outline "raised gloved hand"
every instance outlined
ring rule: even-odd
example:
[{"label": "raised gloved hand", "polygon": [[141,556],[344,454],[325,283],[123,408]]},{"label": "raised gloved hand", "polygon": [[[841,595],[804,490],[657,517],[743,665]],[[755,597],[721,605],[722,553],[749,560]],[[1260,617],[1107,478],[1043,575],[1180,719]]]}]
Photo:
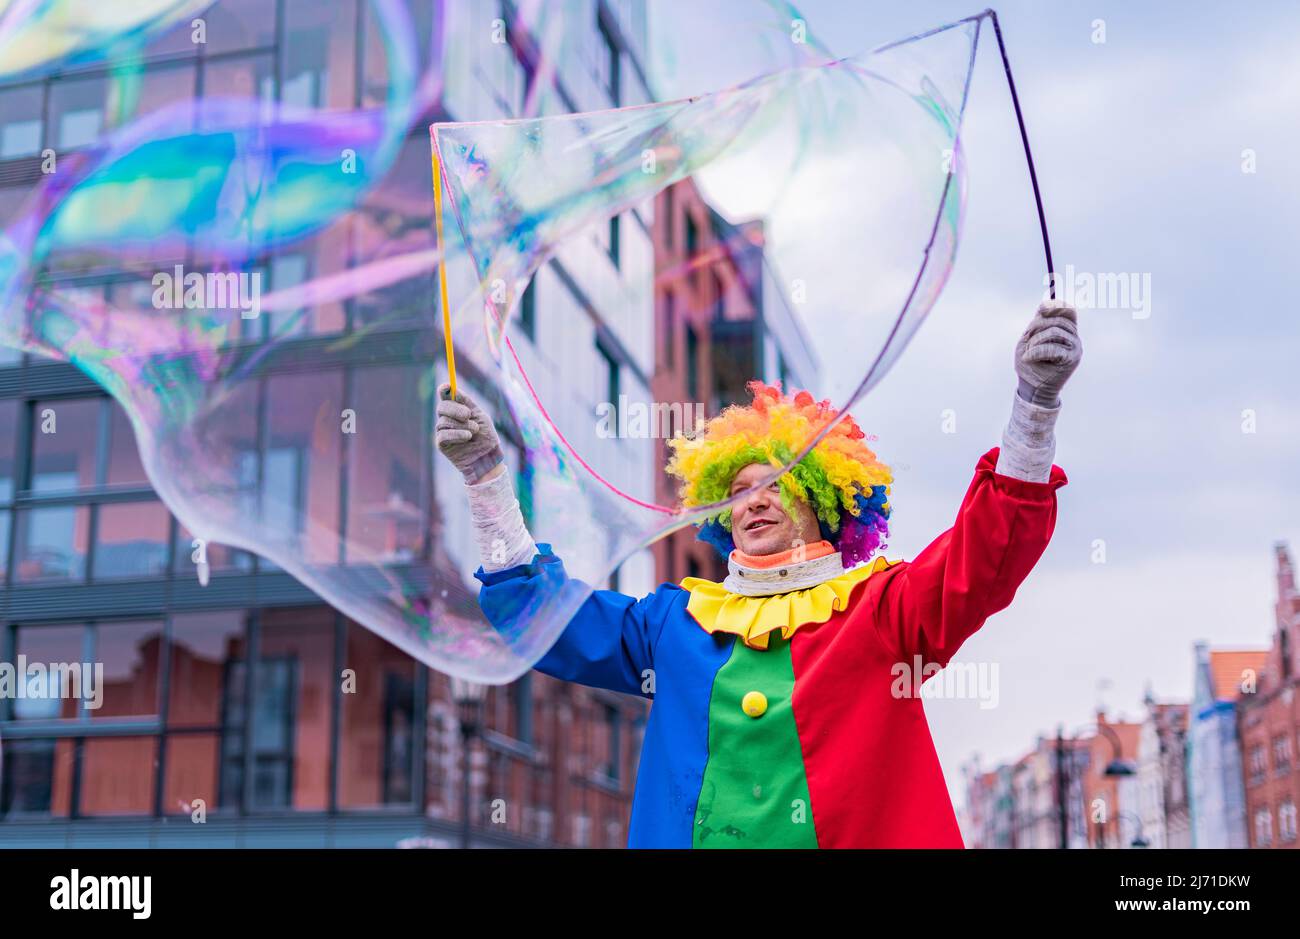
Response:
[{"label": "raised gloved hand", "polygon": [[1041,304],[1017,344],[1015,354],[1015,369],[1019,380],[1018,393],[1022,399],[1044,407],[1053,408],[1058,407],[1060,390],[1079,364],[1083,347],[1077,329],[1077,313],[1071,306],[1060,300],[1048,300]]},{"label": "raised gloved hand", "polygon": [[454,400],[449,397],[450,389],[448,383],[438,387],[438,402],[436,408],[435,441],[439,449],[462,474],[468,484],[478,482],[504,461],[504,455],[491,418],[476,401],[459,390]]}]

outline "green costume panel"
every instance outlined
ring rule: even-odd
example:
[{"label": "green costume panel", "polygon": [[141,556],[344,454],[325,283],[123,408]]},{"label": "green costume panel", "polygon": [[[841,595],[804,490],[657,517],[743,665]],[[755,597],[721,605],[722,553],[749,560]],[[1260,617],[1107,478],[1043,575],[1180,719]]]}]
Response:
[{"label": "green costume panel", "polygon": [[817,840],[792,703],[794,676],[789,642],[776,631],[765,651],[734,642],[732,654],[716,675],[710,701],[708,755],[693,830],[693,846],[699,848],[756,847],[817,848]]}]

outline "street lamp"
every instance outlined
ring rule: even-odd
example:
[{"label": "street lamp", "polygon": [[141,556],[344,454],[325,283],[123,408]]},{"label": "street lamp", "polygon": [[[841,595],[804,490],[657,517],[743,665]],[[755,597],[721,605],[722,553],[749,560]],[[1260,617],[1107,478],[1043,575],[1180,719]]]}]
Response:
[{"label": "street lamp", "polygon": [[[1059,726],[1056,743],[1057,765],[1058,800],[1060,809],[1059,820],[1060,848],[1068,849],[1068,807],[1071,769],[1066,757],[1066,741],[1063,728]],[[1122,744],[1118,735],[1113,729],[1104,723],[1099,722],[1081,727],[1069,738],[1071,743],[1076,743],[1083,732],[1095,729],[1111,743],[1113,750],[1112,758],[1103,771],[1102,775],[1109,778],[1130,777],[1137,773],[1131,761],[1124,760],[1122,754]]]},{"label": "street lamp", "polygon": [[1118,817],[1131,819],[1136,824],[1136,833],[1129,847],[1137,849],[1150,847],[1150,843],[1145,837],[1143,831],[1143,826],[1141,818],[1133,813],[1125,812],[1121,812]]},{"label": "street lamp", "polygon": [[462,747],[461,847],[467,850],[470,846],[471,817],[470,812],[470,784],[472,739],[479,731],[483,706],[488,686],[452,676],[450,680],[452,697],[457,707]]},{"label": "street lamp", "polygon": [[1111,742],[1113,749],[1113,758],[1102,774],[1108,777],[1126,777],[1136,775],[1136,768],[1133,763],[1122,758],[1122,744],[1116,732],[1105,723],[1097,723],[1096,728]]}]

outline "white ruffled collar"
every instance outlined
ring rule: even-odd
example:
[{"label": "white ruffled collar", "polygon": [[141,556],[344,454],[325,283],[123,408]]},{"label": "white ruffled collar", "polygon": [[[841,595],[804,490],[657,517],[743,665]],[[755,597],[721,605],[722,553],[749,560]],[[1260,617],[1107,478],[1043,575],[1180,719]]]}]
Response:
[{"label": "white ruffled collar", "polygon": [[742,565],[736,560],[734,553],[727,558],[729,572],[722,586],[729,592],[744,596],[771,596],[809,588],[841,575],[845,572],[840,551],[813,559],[771,568],[753,568]]}]

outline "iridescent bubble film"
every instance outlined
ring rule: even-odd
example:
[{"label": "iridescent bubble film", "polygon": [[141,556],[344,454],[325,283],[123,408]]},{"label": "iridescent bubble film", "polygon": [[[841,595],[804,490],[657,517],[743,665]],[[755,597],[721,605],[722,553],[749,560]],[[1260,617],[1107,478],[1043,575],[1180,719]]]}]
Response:
[{"label": "iridescent bubble film", "polygon": [[[488,682],[509,682],[543,656],[585,597],[658,538],[709,515],[716,505],[685,514],[654,495],[661,440],[609,432],[609,424],[567,404],[588,398],[593,376],[566,367],[568,347],[598,341],[619,343],[648,375],[654,371],[653,310],[660,287],[698,271],[656,266],[652,251],[624,248],[617,274],[595,277],[591,302],[611,314],[605,336],[581,307],[541,311],[534,335],[525,340],[516,325],[528,284],[607,264],[612,247],[599,239],[616,214],[648,221],[664,188],[689,177],[733,213],[718,244],[760,289],[792,297],[843,324],[842,341],[861,349],[861,370],[840,379],[851,407],[885,374],[934,302],[954,262],[964,194],[958,135],[980,23],[977,19],[854,58],[801,63],[709,95],[621,109],[564,114],[544,94],[528,95],[522,120],[433,124],[432,143],[444,161],[446,258],[434,247],[430,138],[423,132],[456,61],[458,31],[480,28],[483,15],[467,4],[436,6],[431,22],[414,23],[401,3],[373,0],[367,7],[388,64],[359,108],[273,105],[255,94],[189,100],[134,117],[61,165],[34,194],[0,251],[0,341],[76,364],[120,402],[131,419],[149,480],[200,549],[240,548],[291,574],[339,610],[440,671]],[[447,373],[434,270],[442,259],[448,280],[459,381],[497,417],[534,539],[551,544],[574,580],[549,580],[492,626],[477,607],[477,557],[462,480],[432,444],[434,395]],[[563,60],[567,32],[559,5],[530,6],[545,68]],[[88,273],[110,278],[109,289],[82,287]],[[420,73],[414,50],[427,44],[431,67]],[[70,53],[50,41],[50,59]]]},{"label": "iridescent bubble film", "polygon": [[65,67],[108,56],[135,53],[149,40],[181,22],[189,21],[212,5],[215,0],[132,0],[128,2],[104,2],[100,0],[0,0],[0,77],[25,74],[58,66]]}]

